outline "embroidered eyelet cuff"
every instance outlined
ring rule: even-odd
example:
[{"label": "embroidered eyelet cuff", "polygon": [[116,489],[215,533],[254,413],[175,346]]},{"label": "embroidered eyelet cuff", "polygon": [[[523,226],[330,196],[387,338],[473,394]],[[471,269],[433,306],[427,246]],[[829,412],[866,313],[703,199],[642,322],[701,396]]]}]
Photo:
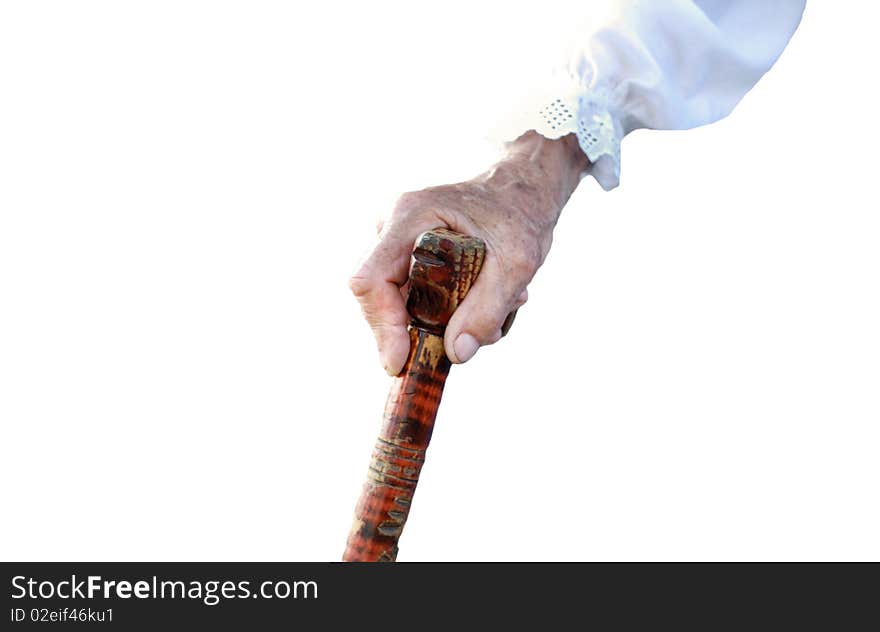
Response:
[{"label": "embroidered eyelet cuff", "polygon": [[607,92],[591,89],[585,92],[571,91],[548,99],[536,100],[521,110],[518,116],[493,134],[493,139],[508,142],[514,140],[531,129],[549,139],[557,139],[568,134],[575,134],[581,148],[590,160],[590,164],[580,177],[592,175],[606,191],[619,185],[620,169],[620,143],[623,136],[620,125],[612,115]]}]

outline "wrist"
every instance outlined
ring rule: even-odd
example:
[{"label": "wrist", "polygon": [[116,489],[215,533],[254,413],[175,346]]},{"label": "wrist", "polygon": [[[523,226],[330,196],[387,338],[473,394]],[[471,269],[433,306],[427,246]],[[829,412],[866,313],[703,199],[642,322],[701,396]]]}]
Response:
[{"label": "wrist", "polygon": [[571,185],[572,189],[576,186],[582,172],[588,166],[589,161],[585,153],[581,150],[575,135],[569,134],[557,139],[549,139],[533,131],[528,131],[512,142],[507,145],[507,152],[506,159],[523,161],[546,173],[548,177],[557,179],[560,185]]},{"label": "wrist", "polygon": [[589,160],[579,146],[575,134],[570,134],[557,139],[549,139],[533,131],[529,131],[507,145],[505,154],[502,158],[488,174],[488,180],[499,182],[503,185],[514,183],[518,189],[533,191],[540,200],[542,209],[557,216],[581,180],[581,175],[589,164]]}]

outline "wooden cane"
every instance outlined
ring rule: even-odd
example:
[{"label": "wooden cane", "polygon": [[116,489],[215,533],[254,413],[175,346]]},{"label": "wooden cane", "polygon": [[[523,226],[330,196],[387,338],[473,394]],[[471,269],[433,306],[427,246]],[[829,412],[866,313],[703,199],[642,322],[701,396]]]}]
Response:
[{"label": "wooden cane", "polygon": [[407,308],[410,315],[410,354],[401,372],[394,380],[385,407],[383,426],[374,448],[366,480],[356,510],[343,561],[396,561],[398,541],[407,518],[432,432],[443,389],[450,367],[444,348],[443,335],[450,318],[465,296],[479,273],[485,254],[485,245],[481,240],[444,229],[435,229],[422,234],[416,243],[411,262]]}]

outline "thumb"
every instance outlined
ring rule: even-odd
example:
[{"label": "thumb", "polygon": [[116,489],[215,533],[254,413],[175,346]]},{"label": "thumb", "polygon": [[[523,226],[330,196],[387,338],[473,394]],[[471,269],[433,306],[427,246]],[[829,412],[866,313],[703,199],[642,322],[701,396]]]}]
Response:
[{"label": "thumb", "polygon": [[445,333],[444,342],[447,355],[453,363],[464,363],[472,358],[480,346],[490,345],[498,341],[502,336],[501,328],[509,313],[525,302],[525,287],[504,274],[494,258],[487,257],[482,270],[469,292],[450,320]]}]

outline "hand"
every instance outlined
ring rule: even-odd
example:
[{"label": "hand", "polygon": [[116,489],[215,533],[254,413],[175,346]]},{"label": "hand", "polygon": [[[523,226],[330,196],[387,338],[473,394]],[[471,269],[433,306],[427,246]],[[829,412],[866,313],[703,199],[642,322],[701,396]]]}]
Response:
[{"label": "hand", "polygon": [[481,346],[492,344],[500,339],[502,324],[509,313],[526,302],[528,284],[546,257],[552,241],[552,232],[562,208],[576,187],[587,160],[573,135],[550,141],[534,132],[528,132],[509,145],[506,156],[489,171],[465,182],[440,186],[403,194],[388,219],[380,227],[377,245],[350,280],[350,288],[358,300],[375,336],[383,366],[390,375],[398,375],[409,353],[408,316],[405,307],[405,292],[411,252],[416,238],[423,232],[438,227],[445,227],[483,239],[487,249],[485,262],[477,280],[447,326],[444,343],[448,357],[454,363],[467,362]]}]

